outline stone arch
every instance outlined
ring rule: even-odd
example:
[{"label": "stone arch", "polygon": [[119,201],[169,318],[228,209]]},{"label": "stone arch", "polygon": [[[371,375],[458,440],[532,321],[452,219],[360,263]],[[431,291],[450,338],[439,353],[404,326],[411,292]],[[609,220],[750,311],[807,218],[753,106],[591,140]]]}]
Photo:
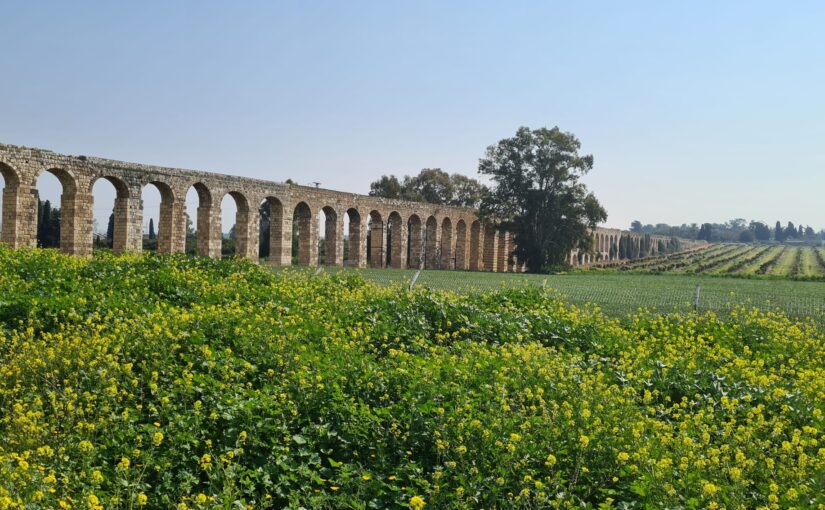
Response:
[{"label": "stone arch", "polygon": [[16,188],[20,183],[20,179],[18,174],[14,167],[7,163],[0,161],[0,176],[3,179],[5,187]]},{"label": "stone arch", "polygon": [[[232,190],[224,194],[222,202],[228,197],[232,198],[236,206],[235,225],[229,229],[234,231],[234,250],[222,250],[220,253],[228,255],[233,251],[232,255],[245,258],[257,259],[258,245],[257,235],[253,235],[255,229],[251,220],[253,213],[250,209],[248,200],[242,191]],[[224,238],[221,225],[221,213],[219,209],[217,217],[218,230],[221,231],[222,244]]]},{"label": "stone arch", "polygon": [[426,220],[424,234],[424,268],[438,268],[439,256],[438,250],[439,246],[438,241],[438,222],[434,216],[431,216]]},{"label": "stone arch", "polygon": [[312,210],[306,202],[301,201],[296,206],[293,213],[293,237],[297,239],[297,243],[293,242],[293,257],[298,265],[305,266],[315,265],[317,262],[317,246],[318,244],[312,219]]},{"label": "stone arch", "polygon": [[[334,266],[341,265],[342,257],[342,249],[341,230],[339,226],[339,216],[335,209],[330,206],[324,206],[321,210],[325,218],[324,241],[324,256],[323,261],[325,265]],[[320,255],[320,238],[319,241],[319,263],[321,262]]]},{"label": "stone arch", "polygon": [[144,209],[144,213],[141,217],[146,217],[143,195],[148,187],[154,186],[160,194],[159,216],[155,225],[157,240],[157,251],[160,253],[170,253],[182,251],[181,237],[181,233],[175,226],[175,216],[177,211],[175,209],[175,194],[172,188],[165,182],[155,180],[147,183],[142,187],[141,204]]},{"label": "stone arch", "polygon": [[62,167],[43,167],[35,176],[34,185],[34,200],[30,203],[33,208],[32,237],[36,244],[40,245],[41,241],[38,237],[39,189],[39,180],[43,175],[48,173],[58,180],[61,187],[60,204],[60,215],[57,239],[51,239],[55,243],[50,246],[59,247],[62,252],[80,254],[90,250],[91,242],[91,234],[88,243],[77,235],[79,229],[92,230],[93,218],[81,218],[81,214],[87,210],[78,210],[77,205],[78,186],[76,176],[71,172]]},{"label": "stone arch", "polygon": [[91,181],[89,186],[90,208],[94,208],[94,200],[93,191],[95,184],[101,180],[105,180],[112,184],[116,194],[112,213],[114,224],[111,249],[116,253],[121,253],[138,247],[140,242],[137,233],[142,231],[142,225],[139,219],[135,217],[137,211],[130,207],[132,199],[128,185],[121,178],[111,175],[101,175]]},{"label": "stone arch", "polygon": [[440,244],[441,248],[440,267],[442,269],[452,269],[453,255],[452,243],[453,237],[452,221],[449,217],[445,217],[442,221],[441,232],[441,240]]},{"label": "stone arch", "polygon": [[423,267],[423,252],[424,254],[423,240],[422,223],[420,218],[417,214],[413,214],[408,218],[407,225],[408,238],[407,243],[407,258],[409,267],[418,269]]},{"label": "stone arch", "polygon": [[18,217],[19,210],[20,184],[20,178],[16,170],[9,164],[0,161],[0,176],[2,179],[2,212],[0,218],[0,241],[11,247],[16,247],[22,245],[20,237],[20,231],[21,223]]},{"label": "stone arch", "polygon": [[349,208],[346,212],[349,221],[348,230],[348,251],[346,265],[354,267],[365,267],[366,263],[366,236],[362,227],[362,220],[359,211],[355,208]]},{"label": "stone arch", "polygon": [[265,258],[271,265],[289,265],[289,260],[284,260],[285,254],[291,258],[291,239],[284,239],[284,210],[283,203],[277,198],[273,196],[266,196],[260,206],[259,231],[260,235],[259,256]]},{"label": "stone arch", "polygon": [[406,266],[407,252],[407,242],[406,229],[401,216],[396,210],[389,214],[387,224],[387,267],[398,268],[403,268]]},{"label": "stone arch", "polygon": [[383,267],[384,255],[384,227],[382,215],[376,210],[372,210],[369,214],[368,220],[369,230],[367,242],[368,246],[367,250],[368,262],[368,266],[378,268]]},{"label": "stone arch", "polygon": [[455,235],[456,238],[455,243],[455,256],[454,269],[461,270],[467,269],[467,226],[464,219],[459,219],[456,224]]},{"label": "stone arch", "polygon": [[483,248],[481,244],[481,222],[478,220],[474,220],[471,225],[470,229],[469,268],[472,271],[479,271],[483,269],[483,260],[480,259],[483,252]]}]

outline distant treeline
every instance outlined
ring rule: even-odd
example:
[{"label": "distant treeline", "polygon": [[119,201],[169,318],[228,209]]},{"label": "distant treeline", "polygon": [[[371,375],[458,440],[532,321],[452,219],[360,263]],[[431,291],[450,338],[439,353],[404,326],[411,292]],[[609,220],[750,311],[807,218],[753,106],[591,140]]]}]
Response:
[{"label": "distant treeline", "polygon": [[643,224],[638,220],[631,223],[630,230],[634,232],[702,240],[710,242],[772,242],[803,241],[816,242],[825,240],[825,230],[816,231],[810,226],[797,225],[789,221],[785,226],[778,220],[773,227],[759,221],[748,221],[741,218],[737,218],[724,223],[683,224],[678,226],[661,223],[655,225],[649,224]]}]

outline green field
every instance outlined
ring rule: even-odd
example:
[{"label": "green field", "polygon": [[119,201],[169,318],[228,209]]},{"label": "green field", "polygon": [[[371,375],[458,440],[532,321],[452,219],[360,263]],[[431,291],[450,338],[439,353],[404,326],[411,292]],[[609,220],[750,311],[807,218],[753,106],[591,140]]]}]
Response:
[{"label": "green field", "polygon": [[[610,315],[622,316],[636,312],[640,308],[669,312],[691,310],[695,308],[697,287],[699,287],[698,310],[725,313],[739,306],[756,307],[763,311],[780,310],[794,317],[810,317],[820,321],[825,320],[825,282],[813,281],[797,281],[789,279],[729,278],[689,273],[653,274],[613,271],[588,271],[556,275],[511,274],[424,270],[416,282],[416,286],[460,292],[477,292],[531,285],[543,286],[558,292],[565,300],[578,305],[594,304]],[[415,274],[416,270],[323,268],[324,273],[357,273],[367,280],[386,285],[408,286]],[[309,271],[305,269],[288,269],[288,271]]]},{"label": "green field", "polygon": [[798,280],[825,280],[825,248],[805,246],[731,244],[716,244],[702,250],[678,253],[626,262],[604,264],[620,271],[639,273],[673,273],[704,274],[718,276],[777,278],[786,278]]}]

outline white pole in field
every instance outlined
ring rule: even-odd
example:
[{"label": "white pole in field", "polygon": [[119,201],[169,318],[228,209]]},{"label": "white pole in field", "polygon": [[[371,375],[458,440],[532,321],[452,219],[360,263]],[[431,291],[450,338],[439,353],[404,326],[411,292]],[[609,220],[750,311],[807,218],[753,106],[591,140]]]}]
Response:
[{"label": "white pole in field", "polygon": [[414,276],[409,285],[409,290],[411,291],[413,288],[422,271],[420,270],[422,269],[418,269]]}]

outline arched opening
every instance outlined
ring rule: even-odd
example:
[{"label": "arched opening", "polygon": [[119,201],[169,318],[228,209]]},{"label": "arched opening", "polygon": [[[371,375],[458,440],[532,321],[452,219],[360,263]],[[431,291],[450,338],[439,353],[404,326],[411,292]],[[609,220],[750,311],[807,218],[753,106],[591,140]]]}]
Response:
[{"label": "arched opening", "polygon": [[172,205],[174,201],[174,195],[170,186],[162,182],[155,181],[145,185],[142,191],[143,215],[143,237],[142,241],[143,249],[168,253],[172,253],[173,227],[173,216]]},{"label": "arched opening", "polygon": [[319,238],[318,243],[318,257],[319,264],[331,266],[340,264],[342,256],[339,252],[342,243],[339,239],[338,216],[335,210],[331,206],[326,206],[321,209],[321,214],[319,214],[319,231],[324,233],[323,238]]},{"label": "arched opening", "polygon": [[367,262],[369,267],[379,268],[382,267],[384,248],[384,232],[383,219],[378,211],[370,211],[368,223],[367,252]]},{"label": "arched opening", "polygon": [[438,246],[438,237],[437,233],[438,227],[437,220],[431,215],[427,220],[425,226],[424,242],[425,254],[424,253],[425,268],[437,268],[439,259]]},{"label": "arched opening", "polygon": [[37,210],[36,233],[36,246],[42,248],[58,248],[60,244],[60,217],[61,213],[60,200],[62,186],[58,178],[53,173],[45,172],[37,179]]},{"label": "arched opening", "polygon": [[444,218],[442,222],[441,235],[441,254],[440,269],[451,269],[453,261],[452,238],[452,221],[448,218]]},{"label": "arched opening", "polygon": [[471,224],[470,233],[470,258],[469,269],[473,271],[478,271],[482,269],[481,265],[480,256],[482,252],[481,239],[481,225],[480,221],[476,220]]},{"label": "arched opening", "polygon": [[227,258],[235,256],[248,257],[250,245],[249,204],[243,193],[232,191],[223,196],[221,203],[221,223],[222,227],[221,246],[221,256]]},{"label": "arched opening", "polygon": [[127,250],[129,237],[128,208],[129,191],[127,185],[117,177],[109,176],[104,176],[93,180],[91,189],[93,210],[93,246],[97,248],[108,248],[119,253]]},{"label": "arched opening", "polygon": [[313,245],[317,246],[317,241],[313,241],[312,222],[312,213],[310,207],[304,202],[299,202],[294,210],[293,217],[293,232],[292,253],[293,265],[309,266],[313,265],[317,258],[312,256],[313,249]]},{"label": "arched opening", "polygon": [[211,234],[213,224],[212,209],[213,202],[211,193],[205,184],[198,182],[188,188],[186,198],[185,239],[186,253],[204,256],[217,256],[220,251],[220,245],[216,242],[221,238]]},{"label": "arched opening", "polygon": [[260,217],[259,224],[259,257],[264,259],[273,265],[280,265],[284,264],[283,254],[290,251],[283,248],[290,245],[285,243],[283,237],[283,206],[280,200],[274,197],[266,197],[260,205],[259,210]]},{"label": "arched opening", "polygon": [[407,239],[404,233],[402,218],[398,212],[393,211],[388,217],[387,236],[387,259],[386,263],[387,267],[398,268],[404,268],[406,265],[406,258],[407,254],[406,243]]},{"label": "arched opening", "polygon": [[345,266],[352,267],[362,267],[362,238],[361,217],[356,208],[349,208],[344,216],[344,231],[347,232],[347,238],[345,242],[343,254],[343,262]]},{"label": "arched opening", "polygon": [[466,247],[467,239],[467,231],[466,222],[461,218],[456,225],[455,261],[454,268],[458,270],[463,270],[467,269],[467,251]]},{"label": "arched opening", "polygon": [[423,267],[423,246],[422,223],[418,215],[412,214],[408,220],[408,267],[417,269]]},{"label": "arched opening", "polygon": [[13,168],[1,162],[0,163],[0,189],[2,189],[2,194],[0,194],[0,229],[0,241],[11,246],[16,246],[17,212],[16,208],[17,198],[19,191],[19,178]]}]

